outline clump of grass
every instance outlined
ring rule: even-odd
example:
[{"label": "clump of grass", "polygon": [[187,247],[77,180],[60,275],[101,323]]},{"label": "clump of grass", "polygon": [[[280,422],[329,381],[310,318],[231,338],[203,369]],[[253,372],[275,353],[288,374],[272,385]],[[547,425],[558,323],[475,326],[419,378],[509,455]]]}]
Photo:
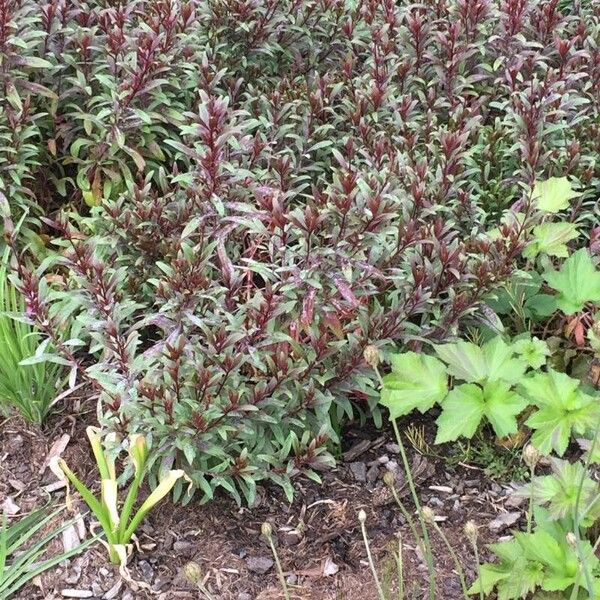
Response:
[{"label": "clump of grass", "polygon": [[29,423],[40,425],[47,416],[59,394],[59,389],[63,378],[64,366],[55,362],[48,362],[43,353],[39,353],[41,337],[34,327],[26,321],[24,301],[17,289],[10,283],[8,276],[9,248],[5,248],[0,264],[0,410],[7,412],[11,409],[17,410]]}]

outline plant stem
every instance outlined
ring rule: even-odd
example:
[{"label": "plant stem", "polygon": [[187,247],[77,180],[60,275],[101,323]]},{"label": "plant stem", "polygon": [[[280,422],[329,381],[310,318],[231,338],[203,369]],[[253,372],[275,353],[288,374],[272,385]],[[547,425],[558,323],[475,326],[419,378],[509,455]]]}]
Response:
[{"label": "plant stem", "polygon": [[367,535],[366,528],[364,520],[359,519],[361,528],[362,535],[367,554],[369,564],[372,574],[378,593],[380,600],[386,600],[386,598],[377,573],[371,553],[369,541]]},{"label": "plant stem", "polygon": [[484,600],[483,588],[481,584],[481,569],[479,553],[478,549],[477,540],[473,539],[471,542],[473,548],[476,566],[477,576],[478,580],[480,583],[479,592],[479,596],[480,600]]},{"label": "plant stem", "polygon": [[410,467],[406,453],[396,421],[396,419],[392,419],[392,424],[399,448],[406,476],[414,503],[417,509],[417,512],[423,534],[423,538],[425,545],[426,555],[426,559],[429,575],[429,600],[436,600],[435,596],[436,590],[436,580],[430,541],[428,531],[420,510],[420,502],[416,490]]},{"label": "plant stem", "polygon": [[400,499],[397,491],[395,485],[391,485],[391,490],[395,500],[403,515],[407,522],[415,540],[415,543],[420,545],[424,543],[423,542],[417,531],[415,526],[414,521],[410,514]]},{"label": "plant stem", "polygon": [[440,526],[433,520],[433,525],[435,529],[438,534],[442,539],[448,550],[455,564],[459,577],[464,598],[466,600],[470,599],[467,590],[468,590],[465,579],[464,575],[464,571],[458,558],[454,550],[447,537],[444,533]]},{"label": "plant stem", "polygon": [[399,534],[398,551],[397,557],[396,564],[397,562],[398,584],[398,600],[404,600],[404,591],[403,568],[403,556],[402,541],[402,537],[401,533]]},{"label": "plant stem", "polygon": [[527,533],[530,534],[532,529],[533,510],[534,498],[534,483],[533,483],[535,468],[530,466],[530,483],[529,506],[527,516]]},{"label": "plant stem", "polygon": [[[581,539],[580,524],[581,519],[580,506],[581,496],[586,476],[589,471],[592,457],[597,443],[600,430],[600,417],[597,421],[591,446],[588,452],[580,480],[578,486],[573,519],[574,528],[574,533],[576,541],[576,551],[582,572],[586,581],[587,590],[590,595],[590,600],[595,600],[596,596],[593,586],[593,579],[585,560],[582,549]],[[570,598],[576,598],[579,588],[579,581],[580,577],[578,575]]]},{"label": "plant stem", "polygon": [[279,580],[281,585],[285,600],[290,600],[289,592],[287,586],[282,567],[279,559],[278,554],[271,535],[267,536],[267,537],[276,565]]}]

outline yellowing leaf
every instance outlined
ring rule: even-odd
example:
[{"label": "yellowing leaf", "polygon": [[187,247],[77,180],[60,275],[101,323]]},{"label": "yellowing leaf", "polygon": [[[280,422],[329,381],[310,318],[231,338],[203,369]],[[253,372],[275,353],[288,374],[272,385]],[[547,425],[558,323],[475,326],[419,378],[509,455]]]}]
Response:
[{"label": "yellowing leaf", "polygon": [[535,184],[532,197],[536,202],[538,209],[544,212],[555,213],[568,208],[570,200],[580,195],[573,190],[570,183],[566,177],[553,177],[543,181],[539,181]]},{"label": "yellowing leaf", "polygon": [[568,249],[566,244],[578,236],[578,231],[576,226],[572,223],[560,222],[558,223],[546,223],[536,226],[533,230],[534,240],[523,250],[523,256],[527,258],[532,258],[541,253],[553,256],[566,258],[568,255]]}]

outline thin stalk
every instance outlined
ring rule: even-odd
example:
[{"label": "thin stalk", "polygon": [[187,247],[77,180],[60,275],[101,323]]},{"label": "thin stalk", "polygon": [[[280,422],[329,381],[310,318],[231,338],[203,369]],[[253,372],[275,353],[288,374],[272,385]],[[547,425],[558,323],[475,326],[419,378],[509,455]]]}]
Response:
[{"label": "thin stalk", "polygon": [[416,543],[420,545],[424,543],[418,533],[414,523],[414,520],[400,499],[399,495],[394,484],[390,486],[391,491],[396,503],[400,509],[404,517],[407,522],[412,533]]},{"label": "thin stalk", "polygon": [[[477,579],[481,582],[481,568],[478,547],[476,539],[471,541],[471,543],[473,548],[476,566],[477,575]],[[484,600],[483,588],[480,584],[479,595],[480,600]]]},{"label": "thin stalk", "polygon": [[427,528],[421,513],[419,500],[406,453],[397,424],[395,419],[392,419],[392,424],[399,448],[406,476],[414,503],[417,509],[418,518],[421,525],[425,547],[426,559],[429,576],[429,600],[436,600],[436,579],[431,549],[431,545]]},{"label": "thin stalk", "polygon": [[290,597],[283,571],[281,563],[275,545],[273,541],[272,535],[268,535],[267,537],[276,565],[277,572],[280,583],[284,596],[285,600],[290,600]]},{"label": "thin stalk", "polygon": [[464,598],[467,600],[469,599],[468,590],[466,583],[463,569],[457,555],[449,541],[447,537],[437,522],[433,521],[433,526],[438,534],[440,536],[449,552],[451,557],[453,560],[458,573]]},{"label": "thin stalk", "polygon": [[402,536],[400,533],[399,537],[398,548],[398,553],[396,558],[396,562],[398,577],[398,600],[404,600],[404,590],[403,567],[403,557],[402,540]]},{"label": "thin stalk", "polygon": [[[580,524],[581,519],[580,506],[581,496],[586,475],[589,471],[591,461],[597,442],[600,431],[600,417],[597,421],[591,446],[588,452],[580,480],[578,486],[573,519],[574,525],[573,529],[576,541],[576,551],[583,574],[585,579],[588,592],[590,595],[590,600],[595,600],[596,597],[593,585],[593,578],[586,564],[585,558],[582,551]],[[580,577],[578,576],[575,582],[571,596],[572,599],[577,598]]]},{"label": "thin stalk", "polygon": [[365,524],[366,516],[362,510],[359,514],[359,520],[363,539],[366,550],[368,561],[370,568],[378,593],[380,600],[386,600],[384,592],[375,567],[371,552]]},{"label": "thin stalk", "polygon": [[534,501],[534,486],[533,479],[534,481],[535,466],[530,469],[530,485],[529,504],[527,516],[527,533],[530,534],[532,530],[533,511]]}]

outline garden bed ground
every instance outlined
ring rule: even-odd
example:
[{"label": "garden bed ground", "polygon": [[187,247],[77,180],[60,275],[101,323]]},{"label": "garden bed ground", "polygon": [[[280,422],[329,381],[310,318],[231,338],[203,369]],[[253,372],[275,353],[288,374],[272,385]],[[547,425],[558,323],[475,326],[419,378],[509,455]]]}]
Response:
[{"label": "garden bed ground", "polygon": [[[185,508],[162,503],[140,530],[139,548],[129,566],[132,582],[123,581],[117,570],[107,564],[103,547],[99,543],[60,567],[43,575],[17,597],[24,600],[62,598],[82,592],[79,597],[132,600],[139,598],[199,598],[183,574],[183,567],[190,559],[198,563],[205,574],[205,581],[215,598],[237,600],[282,598],[269,549],[259,534],[262,522],[269,521],[276,533],[283,567],[295,598],[365,600],[377,597],[366,560],[357,514],[360,509],[366,510],[369,536],[380,571],[394,577],[392,549],[397,548],[397,534],[403,535],[406,587],[419,589],[418,598],[426,594],[427,572],[400,511],[390,500],[381,475],[399,463],[391,432],[368,429],[352,429],[345,434],[344,453],[337,469],[325,474],[322,487],[305,480],[296,481],[297,496],[291,507],[275,487],[262,488],[255,508],[240,508],[223,496],[206,506],[192,504]],[[64,489],[49,491],[57,479],[45,466],[50,452],[70,436],[63,455],[90,484],[96,477],[83,429],[85,418],[53,419],[42,433],[12,418],[0,426],[0,503],[8,502],[21,515],[51,499],[64,499]],[[504,507],[511,488],[490,481],[480,469],[467,465],[450,468],[443,460],[426,458],[409,447],[421,498],[443,519],[441,525],[459,555],[470,579],[473,575],[474,562],[462,532],[466,520],[474,519],[480,527],[482,541],[497,539],[498,529],[491,533],[489,523],[508,510],[513,517],[515,508]],[[439,600],[463,597],[452,560],[441,540],[434,538]],[[89,532],[89,518],[84,519]]]}]

